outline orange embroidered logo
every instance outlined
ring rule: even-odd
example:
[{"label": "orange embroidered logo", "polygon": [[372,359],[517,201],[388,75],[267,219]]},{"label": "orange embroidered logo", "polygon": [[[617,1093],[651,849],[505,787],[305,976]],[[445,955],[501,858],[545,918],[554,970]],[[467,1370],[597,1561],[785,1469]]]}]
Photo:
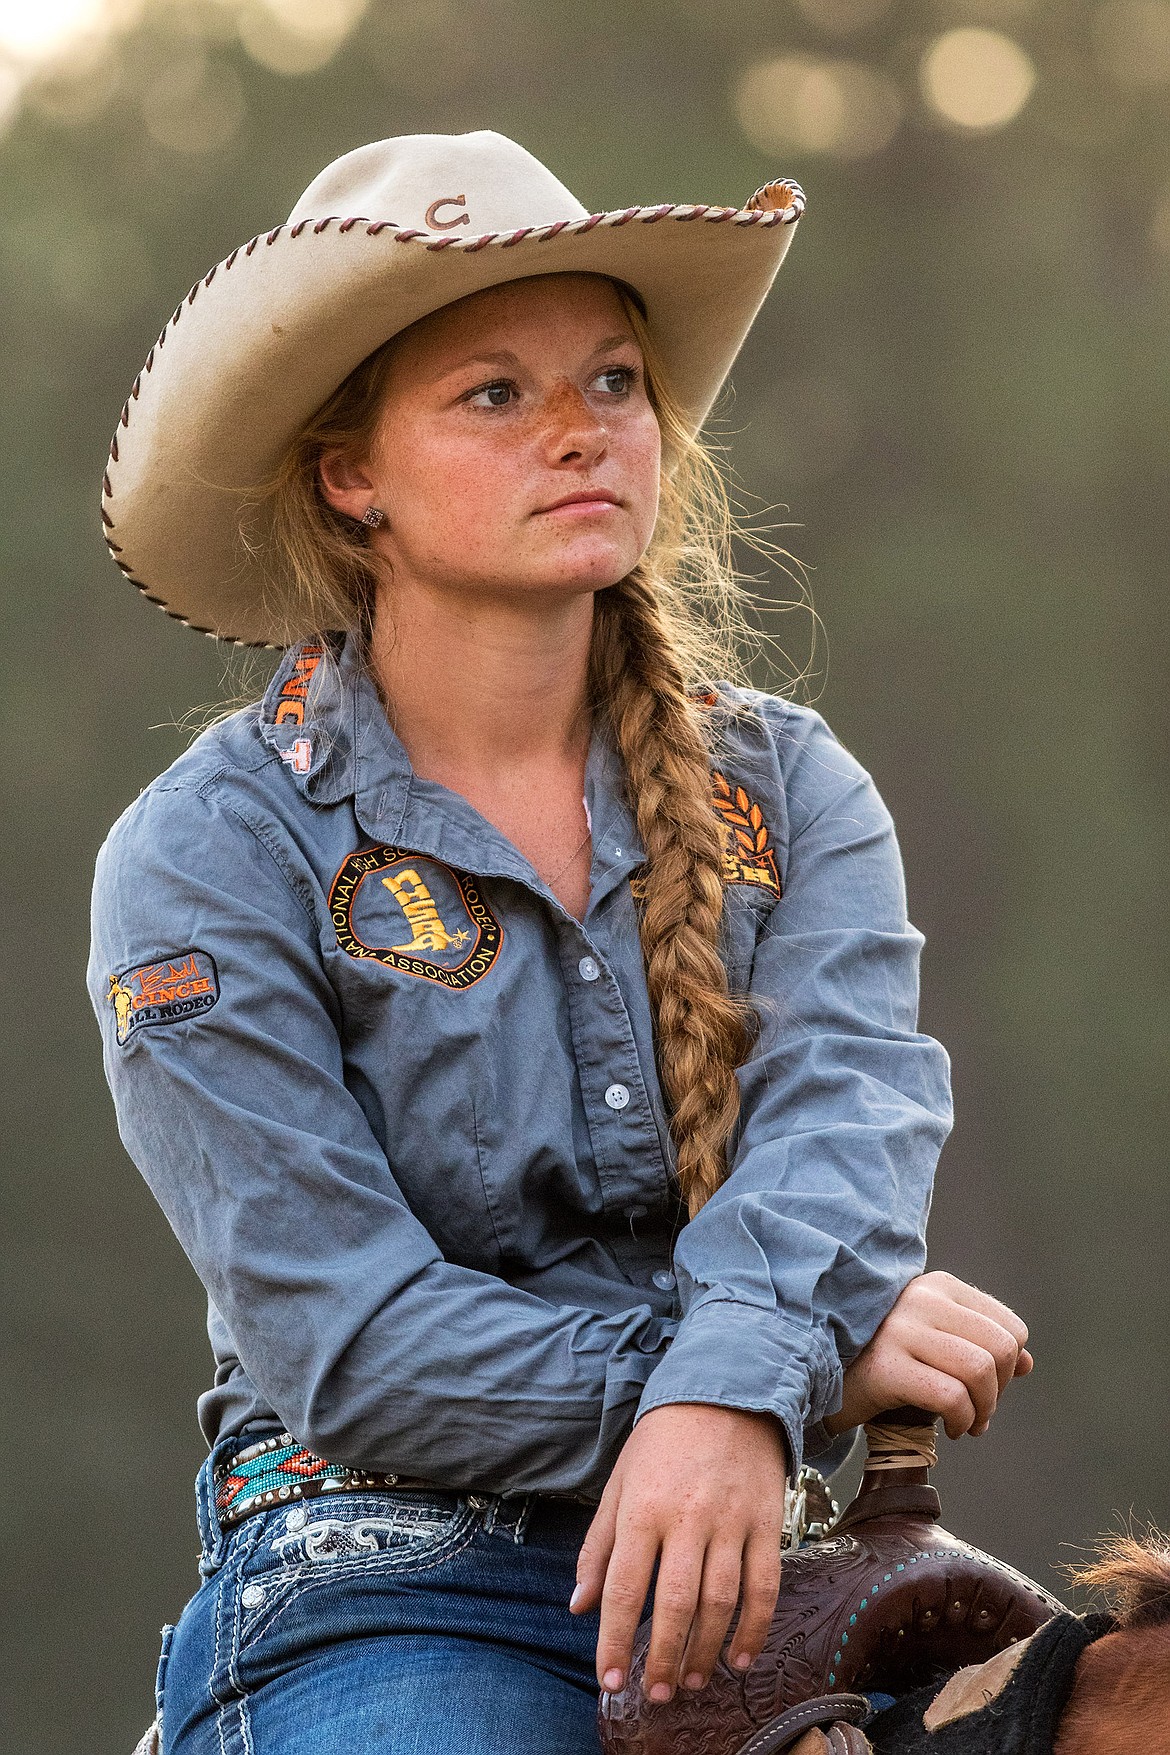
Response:
[{"label": "orange embroidered logo", "polygon": [[466,194],[462,194],[452,197],[437,198],[428,208],[423,221],[428,229],[449,229],[462,224],[470,224],[470,214],[465,210],[454,218],[445,220],[438,218],[438,210],[444,207],[466,207]]},{"label": "orange embroidered logo", "polygon": [[295,661],[293,672],[281,688],[275,715],[275,724],[291,723],[299,726],[304,724],[305,704],[310,682],[323,656],[323,648],[319,645],[305,645]]},{"label": "orange embroidered logo", "polygon": [[[774,853],[762,811],[741,786],[733,786],[719,770],[712,772],[713,795],[712,804],[718,817],[723,847],[723,884],[736,884],[761,888],[779,898],[782,892]],[[644,876],[634,875],[629,880],[631,892],[638,902],[645,898],[646,880]]]},{"label": "orange embroidered logo", "polygon": [[780,881],[768,829],[759,805],[752,801],[742,786],[733,786],[719,770],[713,770],[713,807],[719,817],[723,843],[723,875],[725,883],[749,885],[766,889],[777,897],[781,895]]},{"label": "orange embroidered logo", "polygon": [[[495,961],[503,941],[503,931],[474,878],[428,856],[385,845],[378,845],[352,853],[342,864],[329,893],[330,914],[340,948],[357,960],[374,960],[384,966],[460,991],[484,977]],[[369,877],[379,877],[379,884],[367,885]]]},{"label": "orange embroidered logo", "polygon": [[399,904],[414,936],[409,943],[392,946],[394,952],[408,955],[426,951],[444,951],[462,948],[472,936],[468,929],[461,928],[452,933],[444,925],[432,896],[417,870],[408,868],[381,880]]},{"label": "orange embroidered logo", "polygon": [[220,992],[217,969],[213,957],[201,950],[191,949],[174,958],[146,964],[109,977],[108,1001],[115,1012],[117,1041],[122,1045],[141,1027],[179,1022],[203,1013],[216,1004]]}]

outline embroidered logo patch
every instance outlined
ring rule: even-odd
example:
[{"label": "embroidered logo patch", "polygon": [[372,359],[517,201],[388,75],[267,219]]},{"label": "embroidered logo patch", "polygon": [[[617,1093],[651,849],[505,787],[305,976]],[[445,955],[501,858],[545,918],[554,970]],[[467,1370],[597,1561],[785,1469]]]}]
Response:
[{"label": "embroidered logo patch", "polygon": [[384,844],[352,853],[340,868],[329,893],[330,914],[340,947],[355,959],[368,959],[456,990],[466,988],[481,979],[494,963],[503,940],[503,929],[487,904],[475,879],[430,857]]},{"label": "embroidered logo patch", "polygon": [[287,764],[298,774],[308,774],[312,764],[312,744],[310,739],[305,737],[297,737],[290,748],[280,752],[280,759]]},{"label": "embroidered logo patch", "polygon": [[781,894],[781,886],[768,828],[759,805],[752,800],[742,786],[733,786],[719,770],[713,770],[713,806],[719,818],[723,842],[723,874],[725,883],[749,885],[766,889],[778,898]]},{"label": "embroidered logo patch", "polygon": [[124,1045],[136,1030],[147,1026],[175,1023],[201,1014],[216,1004],[220,991],[216,965],[209,953],[192,948],[174,957],[142,965],[109,977],[108,1001],[115,1013],[117,1041]]},{"label": "embroidered logo patch", "polygon": [[322,646],[316,644],[306,644],[295,661],[292,673],[281,688],[274,718],[276,724],[292,723],[299,726],[304,724],[305,703],[312,678],[324,654]]}]

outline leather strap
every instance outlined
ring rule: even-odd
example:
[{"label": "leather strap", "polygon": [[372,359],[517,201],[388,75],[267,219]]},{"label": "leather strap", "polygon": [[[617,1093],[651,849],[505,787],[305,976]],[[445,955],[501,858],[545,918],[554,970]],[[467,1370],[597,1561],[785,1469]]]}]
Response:
[{"label": "leather strap", "polygon": [[860,1694],[835,1693],[816,1697],[788,1709],[757,1730],[737,1751],[735,1755],[779,1755],[812,1727],[833,1724],[837,1721],[850,1725],[861,1725],[869,1718],[871,1710],[868,1700]]},{"label": "leather strap", "polygon": [[860,1523],[886,1516],[905,1517],[937,1522],[941,1519],[941,1506],[938,1491],[929,1485],[897,1484],[875,1488],[859,1495],[834,1524],[832,1534],[837,1535]]}]

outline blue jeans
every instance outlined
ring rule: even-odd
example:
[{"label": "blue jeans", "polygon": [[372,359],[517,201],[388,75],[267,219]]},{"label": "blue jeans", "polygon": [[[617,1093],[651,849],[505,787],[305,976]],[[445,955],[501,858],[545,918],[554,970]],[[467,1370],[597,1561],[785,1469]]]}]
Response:
[{"label": "blue jeans", "polygon": [[226,1447],[220,1444],[201,1468],[196,1483],[203,1583],[164,1636],[156,1692],[163,1723],[163,1755],[485,1755],[597,1755],[596,1612],[572,1617],[568,1610],[579,1548],[593,1514],[587,1505],[522,1494],[473,1497],[448,1489],[401,1489],[391,1493],[341,1492],[255,1514],[222,1535],[215,1516],[211,1471]]}]

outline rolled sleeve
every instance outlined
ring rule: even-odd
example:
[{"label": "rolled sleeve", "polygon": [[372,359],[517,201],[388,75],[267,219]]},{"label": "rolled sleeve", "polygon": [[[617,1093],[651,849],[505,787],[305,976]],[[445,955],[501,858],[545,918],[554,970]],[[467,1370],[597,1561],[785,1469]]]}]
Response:
[{"label": "rolled sleeve", "polygon": [[[404,1200],[387,1158],[345,1078],[336,998],[326,978],[313,910],[259,825],[193,788],[146,793],[116,827],[98,859],[89,993],[103,1029],[106,1067],[124,1144],[151,1188],[230,1334],[242,1366],[286,1428],[316,1453],[351,1466],[417,1475],[457,1487],[600,1492],[631,1427],[640,1392],[678,1325],[642,1304],[611,1315],[546,1301],[487,1273],[450,1263]],[[153,960],[178,958],[195,948],[201,969],[214,959],[219,997],[194,1015],[123,1031],[111,1001],[115,981]]]},{"label": "rolled sleeve", "polygon": [[907,918],[904,877],[893,822],[871,778],[815,711],[774,702],[774,728],[788,806],[788,842],[783,892],[759,934],[749,986],[761,1020],[755,1051],[739,1072],[743,1105],[728,1178],[679,1235],[674,1256],[682,1316],[677,1337],[642,1395],[638,1416],[665,1402],[697,1401],[771,1411],[783,1423],[795,1469],[806,1445],[821,1448],[821,1420],[840,1406],[843,1368],[872,1336],[903,1288],[925,1265],[925,1233],[935,1166],[952,1124],[949,1057],[937,1041],[917,1030],[919,958],[924,938]]}]

